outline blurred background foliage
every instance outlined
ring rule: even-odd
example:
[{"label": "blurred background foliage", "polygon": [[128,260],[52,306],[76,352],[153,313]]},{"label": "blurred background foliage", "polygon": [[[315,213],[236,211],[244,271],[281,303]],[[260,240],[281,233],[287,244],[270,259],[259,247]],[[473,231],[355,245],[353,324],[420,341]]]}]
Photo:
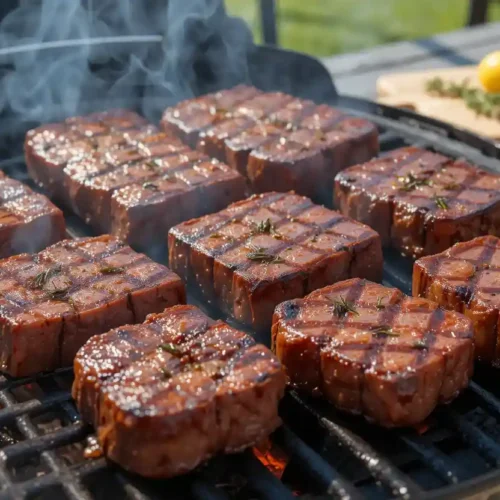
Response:
[{"label": "blurred background foliage", "polygon": [[[284,47],[320,56],[327,56],[344,52],[357,51],[377,45],[392,42],[427,37],[437,33],[458,29],[465,26],[467,14],[468,0],[277,0],[277,19],[279,44]],[[258,2],[254,0],[225,0],[229,13],[244,18],[252,28],[256,42],[261,40]],[[494,2],[489,9],[489,21],[500,21],[500,2]]]}]

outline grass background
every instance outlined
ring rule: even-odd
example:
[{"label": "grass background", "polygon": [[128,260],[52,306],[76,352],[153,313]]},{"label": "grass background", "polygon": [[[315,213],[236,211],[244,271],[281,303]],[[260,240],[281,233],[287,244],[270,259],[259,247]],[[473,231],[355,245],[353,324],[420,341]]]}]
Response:
[{"label": "grass background", "polygon": [[[277,0],[278,12],[278,32],[279,44],[284,47],[320,56],[326,56],[344,52],[356,51],[377,45],[397,41],[426,37],[438,33],[458,29],[465,26],[469,0]],[[256,41],[261,41],[261,35],[258,5],[258,0],[226,0],[228,13],[244,18],[252,28]],[[492,2],[489,11],[489,21],[500,21],[500,2]]]}]

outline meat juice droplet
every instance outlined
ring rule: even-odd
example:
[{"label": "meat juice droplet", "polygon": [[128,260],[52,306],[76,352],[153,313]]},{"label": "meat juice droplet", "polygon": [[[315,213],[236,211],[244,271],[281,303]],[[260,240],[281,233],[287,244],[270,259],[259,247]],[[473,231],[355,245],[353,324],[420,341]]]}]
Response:
[{"label": "meat juice droplet", "polygon": [[103,455],[103,451],[96,437],[97,436],[88,436],[86,446],[83,452],[84,458],[89,459],[93,459],[101,457]]}]

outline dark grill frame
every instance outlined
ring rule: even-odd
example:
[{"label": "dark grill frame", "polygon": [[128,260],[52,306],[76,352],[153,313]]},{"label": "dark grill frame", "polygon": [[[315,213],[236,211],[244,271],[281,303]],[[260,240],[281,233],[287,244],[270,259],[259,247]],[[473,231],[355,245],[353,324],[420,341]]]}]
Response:
[{"label": "dark grill frame", "polygon": [[[480,366],[478,372],[467,390],[451,405],[439,408],[430,419],[430,429],[421,436],[416,430],[384,430],[366,423],[362,418],[339,413],[321,401],[303,398],[294,391],[287,392],[280,409],[285,425],[273,434],[272,441],[290,457],[281,482],[249,451],[233,457],[219,457],[189,475],[169,481],[148,481],[128,474],[100,458],[68,463],[61,449],[83,441],[93,430],[80,420],[69,393],[72,372],[69,368],[31,378],[17,379],[0,376],[0,498],[54,498],[85,499],[115,497],[141,500],[159,498],[227,499],[236,490],[236,498],[293,499],[292,488],[327,498],[458,498],[481,492],[485,498],[500,490],[500,431],[496,430],[500,416],[500,391],[494,385],[497,372]],[[382,153],[409,144],[433,149],[453,157],[464,157],[486,168],[500,172],[500,147],[465,131],[405,111],[390,108],[359,99],[337,96],[326,70],[313,58],[275,48],[261,47],[249,59],[253,83],[266,90],[278,89],[340,107],[351,113],[369,118],[379,126]],[[29,184],[22,157],[22,134],[18,131],[8,136],[10,117],[2,116],[5,133],[0,131],[0,169]],[[409,292],[412,262],[391,252],[385,252],[384,282]],[[75,215],[67,214],[68,233],[73,237],[91,233]],[[62,426],[45,432],[39,420],[54,414]],[[109,102],[91,102],[82,112],[114,106]],[[40,474],[23,472],[33,459]],[[274,77],[269,77],[268,67],[275,67]],[[161,109],[164,103],[160,99],[155,109]],[[240,491],[233,483],[242,482]]]}]

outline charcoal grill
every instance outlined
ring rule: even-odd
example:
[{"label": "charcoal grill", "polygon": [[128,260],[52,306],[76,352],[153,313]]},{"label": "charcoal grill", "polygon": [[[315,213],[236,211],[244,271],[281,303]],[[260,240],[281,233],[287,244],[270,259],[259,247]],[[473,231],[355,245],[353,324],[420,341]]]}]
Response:
[{"label": "charcoal grill", "polygon": [[[500,492],[500,388],[496,382],[499,372],[478,365],[472,384],[454,403],[439,408],[419,430],[385,430],[368,424],[361,418],[342,414],[320,401],[304,398],[293,391],[287,393],[279,409],[285,425],[272,435],[267,448],[259,453],[248,451],[239,455],[218,457],[186,476],[167,481],[145,480],[126,473],[102,458],[85,458],[82,453],[93,430],[81,421],[70,396],[72,369],[66,369],[29,378],[16,379],[0,376],[0,498],[88,499],[125,498],[141,500],[161,498],[197,499],[258,498],[273,500],[295,498],[460,498],[477,494],[478,499],[497,498]],[[382,154],[397,147],[415,145],[441,152],[453,157],[464,157],[488,169],[500,172],[500,147],[464,131],[404,110],[393,109],[364,100],[337,95],[328,73],[318,61],[308,56],[271,47],[256,47],[248,56],[250,82],[265,90],[281,90],[339,107],[351,113],[369,118],[379,126]],[[95,89],[85,89],[78,110],[82,113],[123,105],[139,109],[156,121],[167,102],[163,89],[135,80],[133,87],[127,89],[126,103],[118,91],[104,100],[95,98]],[[25,131],[37,123],[22,121],[5,109],[0,117],[0,169],[30,185],[22,155],[22,144]],[[411,261],[386,251],[384,281],[409,293],[411,280]],[[161,47],[161,37],[150,36],[99,41],[120,46],[130,53],[136,46]],[[218,81],[202,61],[196,66],[197,80],[193,83],[196,93],[214,90]],[[73,214],[67,213],[68,232],[72,236],[90,235],[90,229]],[[33,48],[18,47],[0,52],[0,71],[7,71],[13,56]],[[57,43],[40,49],[53,51],[54,58],[83,42]],[[45,110],[44,121],[62,118],[61,109]],[[257,455],[271,461],[274,467],[266,467]]]}]

